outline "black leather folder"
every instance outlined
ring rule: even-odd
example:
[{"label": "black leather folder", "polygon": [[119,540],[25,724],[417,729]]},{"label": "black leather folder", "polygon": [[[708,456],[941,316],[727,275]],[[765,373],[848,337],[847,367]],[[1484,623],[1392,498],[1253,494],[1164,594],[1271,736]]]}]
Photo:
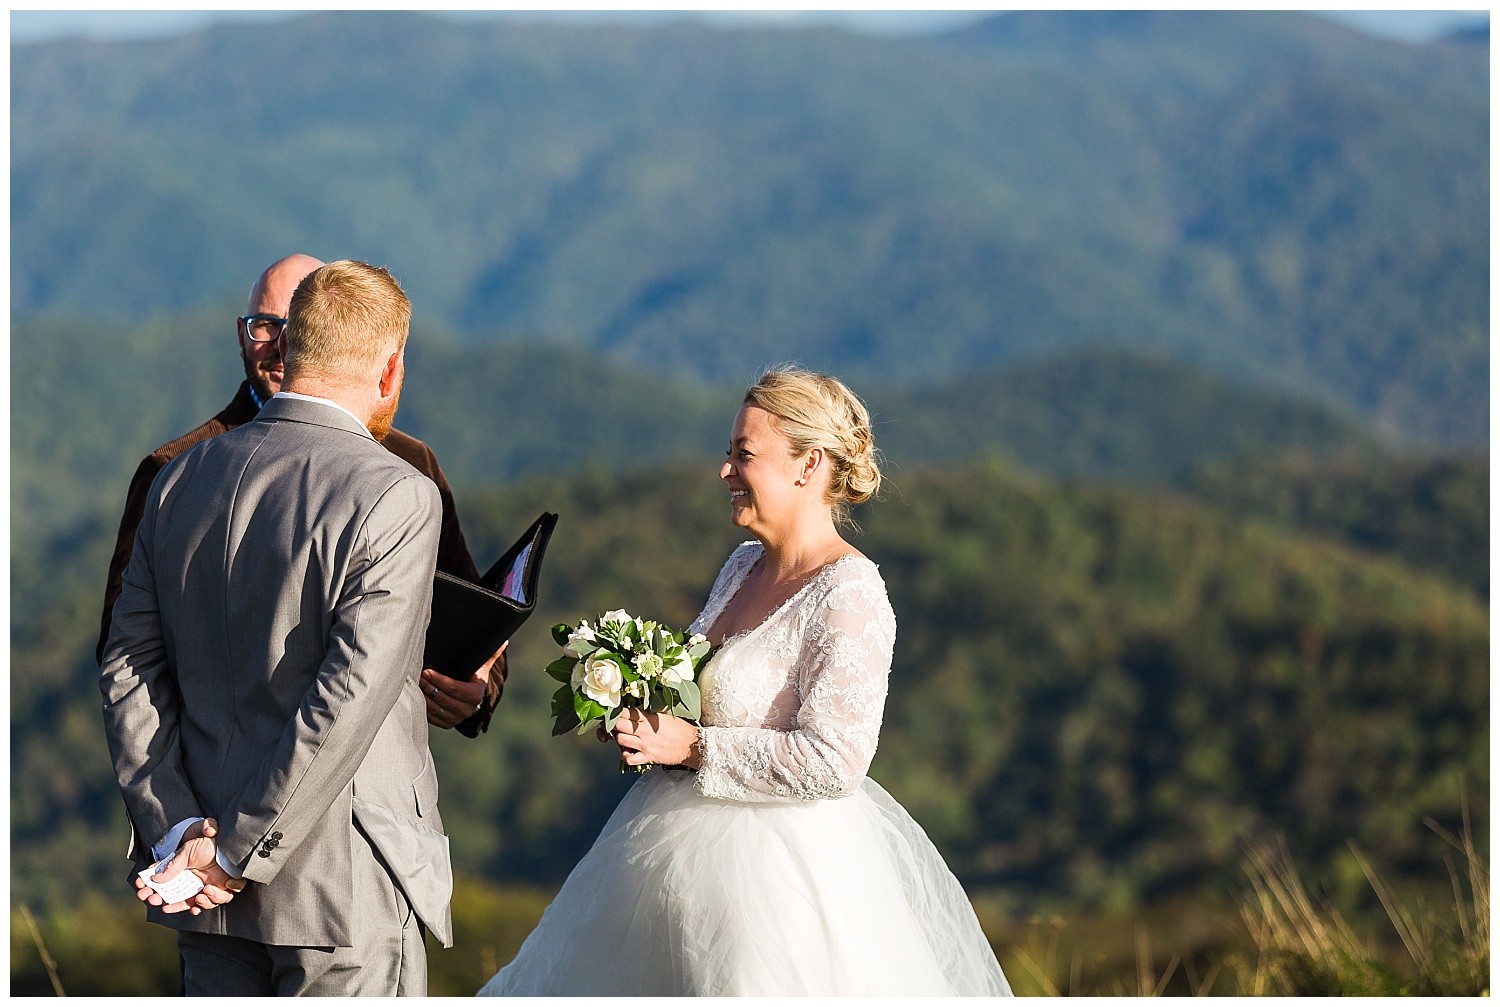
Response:
[{"label": "black leather folder", "polygon": [[545,550],[557,520],[557,515],[545,511],[476,583],[439,571],[435,577],[432,611],[424,648],[424,665],[457,679],[466,679],[506,641],[510,639],[534,610],[539,575]]}]

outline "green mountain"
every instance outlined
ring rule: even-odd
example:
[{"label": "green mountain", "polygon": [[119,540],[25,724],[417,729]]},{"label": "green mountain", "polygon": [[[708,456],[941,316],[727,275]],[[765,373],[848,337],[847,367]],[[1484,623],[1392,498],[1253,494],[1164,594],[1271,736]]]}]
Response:
[{"label": "green mountain", "polygon": [[[942,38],[873,38],[831,30],[719,30],[684,24],[626,27],[450,21],[386,12],[314,14],[281,23],[226,25],[171,39],[42,43],[12,48],[12,300],[18,313],[101,313],[112,327],[236,296],[266,262],[293,248],[390,264],[412,293],[420,318],[471,341],[566,344],[657,372],[741,384],[765,363],[792,358],[869,383],[937,382],[1080,345],[1145,346],[1237,378],[1318,396],[1374,423],[1388,438],[1483,445],[1488,429],[1488,45],[1412,45],[1371,38],[1306,14],[1232,12],[1006,14]],[[276,53],[274,73],[256,69],[264,53]],[[18,371],[32,348],[16,345]]]},{"label": "green mountain", "polygon": [[1000,451],[1033,471],[1065,476],[1169,482],[1210,463],[1299,450],[1320,458],[1338,454],[1366,458],[1379,455],[1383,447],[1350,417],[1302,398],[1240,386],[1154,352],[1092,347],[1016,363],[940,384],[904,390],[880,389],[872,399],[878,440],[887,457],[900,465],[934,464]]},{"label": "green mountain", "polygon": [[1398,556],[1408,565],[1437,573],[1488,600],[1490,564],[1490,471],[1488,457],[1437,457],[1360,463],[1294,454],[1275,458],[1261,457],[1238,464],[1217,463],[1206,466],[1187,480],[1188,492],[1234,515],[1256,518],[1330,538],[1365,552]]}]

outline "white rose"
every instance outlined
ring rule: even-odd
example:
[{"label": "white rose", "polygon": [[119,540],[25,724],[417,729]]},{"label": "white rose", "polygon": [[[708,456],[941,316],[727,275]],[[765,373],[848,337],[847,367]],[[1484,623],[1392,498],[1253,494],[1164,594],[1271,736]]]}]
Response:
[{"label": "white rose", "polygon": [[676,662],[664,668],[661,674],[661,680],[668,685],[675,686],[687,681],[693,681],[694,671],[690,658],[684,652]]},{"label": "white rose", "polygon": [[586,696],[609,710],[619,705],[624,682],[622,671],[612,659],[598,655],[594,655],[582,661],[574,673],[577,688]]},{"label": "white rose", "polygon": [[625,623],[631,622],[632,618],[623,610],[612,610],[603,614],[600,618],[600,623],[612,622]]},{"label": "white rose", "polygon": [[597,638],[593,630],[584,622],[570,635],[563,649],[566,654],[575,657],[581,656],[575,647],[576,643],[594,643]]}]

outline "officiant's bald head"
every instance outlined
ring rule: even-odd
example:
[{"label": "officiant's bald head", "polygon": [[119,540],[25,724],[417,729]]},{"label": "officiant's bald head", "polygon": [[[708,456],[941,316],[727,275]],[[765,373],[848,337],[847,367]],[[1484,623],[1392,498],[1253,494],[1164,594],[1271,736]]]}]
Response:
[{"label": "officiant's bald head", "polygon": [[293,293],[303,278],[325,264],[320,260],[302,253],[293,253],[274,262],[263,271],[250,290],[246,315],[237,320],[237,335],[246,377],[262,402],[279,391],[285,377],[283,364],[278,347],[278,338],[285,323]]}]

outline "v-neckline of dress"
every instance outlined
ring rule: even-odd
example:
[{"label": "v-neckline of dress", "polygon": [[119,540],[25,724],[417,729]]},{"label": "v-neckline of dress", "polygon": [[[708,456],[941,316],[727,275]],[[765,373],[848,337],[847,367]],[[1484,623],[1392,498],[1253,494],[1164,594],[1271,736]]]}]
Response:
[{"label": "v-neckline of dress", "polygon": [[[856,551],[851,551],[821,566],[809,577],[805,583],[770,611],[754,625],[726,637],[714,647],[714,652],[720,652],[730,644],[749,636],[770,623],[823,577],[826,573],[847,560],[858,558],[862,555]],[[765,552],[763,545],[759,555],[747,566],[715,615],[714,624],[718,621],[736,596],[756,564],[764,558]]]}]

